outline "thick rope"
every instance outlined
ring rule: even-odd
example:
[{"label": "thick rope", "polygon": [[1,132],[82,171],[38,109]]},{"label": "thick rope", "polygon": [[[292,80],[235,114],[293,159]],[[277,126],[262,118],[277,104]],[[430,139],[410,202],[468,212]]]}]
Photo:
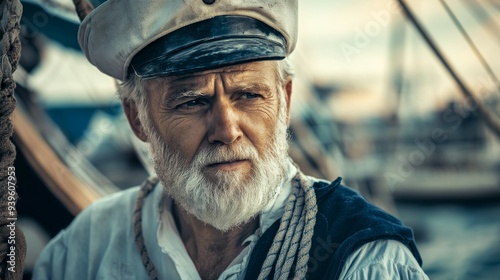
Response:
[{"label": "thick rope", "polygon": [[17,212],[13,207],[17,201],[17,192],[13,190],[15,182],[15,188],[17,188],[17,181],[14,175],[15,171],[14,166],[14,162],[16,154],[15,148],[10,139],[13,132],[13,126],[10,117],[16,106],[16,102],[13,96],[15,85],[12,75],[16,68],[20,57],[21,45],[19,39],[20,28],[19,24],[22,12],[22,7],[19,0],[4,0],[0,2],[0,236],[1,240],[0,251],[0,278],[5,280],[22,279],[23,271],[24,259],[26,251],[26,244],[22,231],[15,226],[17,216]]},{"label": "thick rope", "polygon": [[[264,275],[265,278],[270,274],[272,267],[276,260],[278,253],[281,248],[283,243],[292,218],[296,203],[297,199],[296,191],[297,193],[297,188],[294,188],[288,199],[281,221],[280,226],[276,235],[263,265],[259,276]],[[261,277],[258,278],[261,279]]]},{"label": "thick rope", "polygon": [[[292,240],[296,232],[289,231],[288,229],[285,233],[284,240],[282,244],[282,248],[288,248],[287,254],[280,254],[276,263],[276,267],[275,278],[277,278],[276,276],[281,275],[282,269],[288,254],[293,252],[289,250],[295,245]],[[300,192],[300,185],[295,184],[294,188],[298,190],[292,195],[297,196],[296,193],[299,193],[299,195],[296,199],[295,208],[303,208],[304,202],[304,196]],[[292,212],[291,220],[289,224],[288,228],[296,228],[301,225],[299,225],[300,215],[295,215],[294,216]]]},{"label": "thick rope", "polygon": [[[317,211],[316,196],[311,182],[299,171],[292,182],[294,187],[286,206],[278,232],[275,237],[272,245],[267,255],[258,278],[260,280],[267,279],[274,265],[276,270],[273,279],[287,279],[295,263],[295,268],[293,276],[294,279],[305,279],[307,271],[307,263],[309,259],[309,252],[311,247],[313,234]],[[278,261],[275,265],[275,258],[279,255]],[[305,199],[305,203],[301,203],[302,199]],[[299,218],[298,223],[293,222]],[[288,238],[292,238],[290,243]]]},{"label": "thick rope", "polygon": [[310,251],[312,243],[312,239],[314,231],[314,227],[316,222],[316,216],[318,211],[316,198],[316,194],[314,190],[312,182],[301,173],[299,173],[300,177],[300,183],[305,193],[306,206],[305,211],[305,221],[304,228],[302,232],[303,236],[301,239],[300,244],[297,262],[295,273],[295,277],[300,279],[304,279],[306,275],[307,271],[308,264]]},{"label": "thick rope", "polygon": [[[316,217],[317,211],[316,196],[311,182],[299,171],[292,181],[293,189],[287,201],[279,229],[274,239],[263,265],[258,279],[267,279],[274,265],[275,271],[274,279],[287,279],[295,264],[295,269],[293,275],[294,279],[304,279],[307,272],[307,266]],[[157,183],[159,179],[156,178],[147,180],[140,188],[134,209],[134,213],[133,222],[136,245],[141,255],[142,261],[150,279],[158,279],[158,274],[153,264],[148,255],[144,240],[142,229],[142,209],[145,197],[149,194]]]},{"label": "thick rope", "polygon": [[150,280],[158,280],[158,274],[156,269],[153,263],[149,257],[145,243],[142,228],[142,210],[145,197],[146,197],[151,193],[158,181],[158,178],[150,178],[142,185],[138,193],[134,208],[133,217],[134,236],[135,242],[141,256],[142,261],[145,268],[148,274]]}]

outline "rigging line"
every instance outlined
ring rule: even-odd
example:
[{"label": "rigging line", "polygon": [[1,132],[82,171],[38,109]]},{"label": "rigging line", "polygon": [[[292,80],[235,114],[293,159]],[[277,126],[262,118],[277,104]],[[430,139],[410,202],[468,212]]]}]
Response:
[{"label": "rigging line", "polygon": [[398,18],[398,23],[391,25],[390,33],[389,50],[389,82],[388,91],[392,91],[395,95],[396,102],[395,103],[392,114],[396,117],[396,121],[399,121],[398,112],[402,105],[402,95],[404,90],[405,76],[405,58],[407,39],[406,30],[406,26],[402,24],[404,19],[405,18]]},{"label": "rigging line", "polygon": [[473,95],[452,67],[436,44],[435,44],[419,21],[417,19],[404,0],[398,0],[407,18],[411,22],[434,53],[438,59],[443,65],[456,83],[465,97],[467,99],[473,102],[472,105],[477,107],[478,113],[483,119],[485,123],[496,135],[500,140],[500,123],[499,119],[494,116],[482,103],[478,101],[475,95]]},{"label": "rigging line", "polygon": [[469,1],[471,0],[462,0],[462,1],[471,11],[476,17],[479,21],[480,23],[484,21],[481,19],[487,19],[487,23],[485,25],[487,31],[491,33],[494,38],[499,42],[500,42],[500,27],[497,23],[493,17],[485,7],[483,7],[481,1],[477,0]]},{"label": "rigging line", "polygon": [[494,73],[490,66],[482,55],[481,53],[470,37],[465,29],[456,16],[444,0],[439,0],[456,26],[464,37],[476,56],[480,61],[480,62],[487,72],[490,77],[493,81],[497,87],[497,90],[500,94],[500,82],[498,78]]}]

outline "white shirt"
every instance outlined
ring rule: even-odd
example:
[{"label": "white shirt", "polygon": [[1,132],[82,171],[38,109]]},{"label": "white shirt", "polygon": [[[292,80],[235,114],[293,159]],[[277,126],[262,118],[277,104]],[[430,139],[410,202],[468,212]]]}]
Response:
[{"label": "white shirt", "polygon": [[[103,199],[90,206],[77,217],[70,227],[58,234],[43,251],[35,267],[32,279],[148,279],[133,239],[132,212],[138,189],[133,188]],[[201,279],[182,242],[169,207],[170,200],[164,198],[161,184],[145,199],[143,209],[143,233],[150,258],[155,265],[160,279]],[[407,247],[400,242],[389,240],[379,240],[364,245],[348,258],[338,279],[428,279]],[[291,191],[291,181],[296,171],[291,163],[285,179],[276,196],[260,215],[260,228],[243,242],[248,244],[243,250],[220,276],[219,279],[243,279],[249,258],[253,248],[264,231],[282,216],[285,203]]]}]

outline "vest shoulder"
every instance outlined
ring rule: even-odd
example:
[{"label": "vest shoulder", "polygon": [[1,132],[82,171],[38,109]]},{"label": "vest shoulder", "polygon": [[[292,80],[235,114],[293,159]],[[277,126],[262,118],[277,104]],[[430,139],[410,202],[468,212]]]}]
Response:
[{"label": "vest shoulder", "polygon": [[[413,239],[413,233],[411,229],[403,225],[401,221],[368,201],[356,191],[348,187],[341,185],[339,179],[332,183],[316,182],[314,187],[316,192],[318,209],[312,245],[314,274],[311,270],[313,278],[317,276],[329,275],[335,280],[347,257],[356,249],[367,243],[375,240],[388,239],[399,241],[408,247],[421,264],[421,259]],[[315,258],[316,255],[328,256],[328,258]]]},{"label": "vest shoulder", "polygon": [[318,205],[325,206],[333,206],[343,208],[355,208],[361,206],[374,206],[364,198],[360,193],[355,190],[351,188],[341,184],[342,177],[341,179],[340,177],[331,183],[324,181],[316,181],[313,186],[315,191]]},{"label": "vest shoulder", "polygon": [[314,186],[316,192],[318,209],[317,219],[317,223],[324,233],[330,232],[333,230],[338,231],[340,227],[345,234],[352,234],[357,231],[385,227],[398,227],[402,226],[401,221],[391,215],[368,201],[354,189],[340,184],[340,178],[330,184],[323,182],[316,182]]}]

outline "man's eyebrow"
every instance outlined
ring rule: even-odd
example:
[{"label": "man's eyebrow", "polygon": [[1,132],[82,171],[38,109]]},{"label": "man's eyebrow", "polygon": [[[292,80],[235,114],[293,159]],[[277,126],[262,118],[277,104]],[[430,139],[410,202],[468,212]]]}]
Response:
[{"label": "man's eyebrow", "polygon": [[[185,98],[196,97],[204,97],[209,95],[209,94],[200,90],[194,90],[183,88],[179,88],[171,91],[167,94],[166,101],[168,103],[174,102],[176,100]],[[269,86],[264,84],[258,83],[250,83],[252,84],[237,85],[232,88],[232,91],[237,92],[245,92],[264,93],[268,93],[272,91]]]},{"label": "man's eyebrow", "polygon": [[166,98],[166,102],[169,103],[179,99],[193,97],[200,97],[207,96],[208,94],[198,90],[176,89],[178,90],[172,90],[174,91],[168,93]]},{"label": "man's eyebrow", "polygon": [[238,91],[243,92],[247,91],[249,92],[262,93],[271,92],[271,90],[269,86],[265,84],[257,83],[252,83],[250,84],[242,85],[238,85],[233,88],[233,91]]}]

